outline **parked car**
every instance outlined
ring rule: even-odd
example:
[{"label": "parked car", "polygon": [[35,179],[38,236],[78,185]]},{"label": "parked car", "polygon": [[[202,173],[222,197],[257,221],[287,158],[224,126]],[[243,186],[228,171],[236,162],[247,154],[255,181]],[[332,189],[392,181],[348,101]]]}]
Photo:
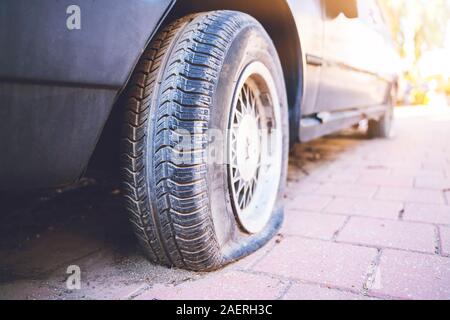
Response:
[{"label": "parked car", "polygon": [[[190,0],[69,0],[2,0],[0,4],[0,120],[0,189],[48,188],[71,184],[82,177],[102,139],[112,146],[120,145],[123,191],[131,223],[146,256],[155,263],[194,270],[212,270],[255,251],[276,234],[283,220],[283,199],[289,148],[294,142],[304,142],[353,125],[365,119],[369,121],[369,136],[388,137],[391,129],[396,78],[394,49],[377,2],[373,0],[266,0]],[[110,135],[104,130],[117,120],[117,113],[122,124],[122,136],[114,139],[116,130]]]}]

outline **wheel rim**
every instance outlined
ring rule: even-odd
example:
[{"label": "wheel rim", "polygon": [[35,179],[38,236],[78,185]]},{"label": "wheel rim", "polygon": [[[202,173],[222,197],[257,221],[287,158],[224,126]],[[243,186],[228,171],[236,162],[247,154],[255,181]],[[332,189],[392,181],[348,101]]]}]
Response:
[{"label": "wheel rim", "polygon": [[253,62],[244,69],[237,84],[233,99],[228,128],[228,179],[232,205],[236,217],[241,227],[249,233],[255,233],[263,229],[269,220],[276,200],[280,182],[282,155],[282,137],[280,125],[280,113],[279,100],[273,79],[268,69],[261,62]]}]

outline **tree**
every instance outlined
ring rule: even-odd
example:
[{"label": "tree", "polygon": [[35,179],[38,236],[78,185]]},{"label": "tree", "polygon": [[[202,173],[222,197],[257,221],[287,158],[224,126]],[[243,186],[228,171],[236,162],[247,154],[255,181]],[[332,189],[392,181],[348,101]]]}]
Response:
[{"label": "tree", "polygon": [[402,57],[411,59],[413,63],[417,63],[424,52],[443,46],[448,22],[450,19],[450,0],[381,0],[380,4],[389,23],[394,40]]}]

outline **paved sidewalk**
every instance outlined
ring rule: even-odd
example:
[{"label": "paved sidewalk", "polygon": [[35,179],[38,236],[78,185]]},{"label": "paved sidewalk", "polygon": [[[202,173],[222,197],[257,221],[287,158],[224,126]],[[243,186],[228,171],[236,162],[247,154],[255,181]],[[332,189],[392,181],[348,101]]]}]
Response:
[{"label": "paved sidewalk", "polygon": [[[195,273],[154,266],[141,257],[120,206],[120,194],[109,185],[83,180],[85,186],[58,194],[35,195],[25,198],[9,198],[0,226],[0,298],[57,299],[93,299],[102,298],[125,299],[391,299],[450,299],[450,108],[399,108],[397,112],[397,134],[393,140],[366,140],[360,132],[343,133],[296,146],[291,155],[286,200],[286,219],[280,234],[260,251],[219,271],[211,273]],[[78,265],[81,269],[81,290],[66,290],[66,270],[69,265]]]}]

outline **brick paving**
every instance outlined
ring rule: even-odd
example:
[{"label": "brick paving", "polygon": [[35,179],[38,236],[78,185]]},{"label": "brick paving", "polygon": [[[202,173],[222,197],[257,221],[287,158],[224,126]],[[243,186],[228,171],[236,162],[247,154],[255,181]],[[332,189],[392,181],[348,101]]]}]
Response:
[{"label": "brick paving", "polygon": [[[344,132],[295,147],[290,158],[285,222],[279,234],[258,252],[218,271],[210,273],[197,273],[155,266],[141,257],[121,208],[121,199],[113,184],[86,179],[76,188],[43,194],[3,196],[0,221],[0,299],[285,299],[450,299],[450,108],[416,108],[398,108],[396,135],[392,140],[366,140],[360,131]],[[66,289],[67,269],[68,265],[78,265],[81,270],[81,289]]]}]

